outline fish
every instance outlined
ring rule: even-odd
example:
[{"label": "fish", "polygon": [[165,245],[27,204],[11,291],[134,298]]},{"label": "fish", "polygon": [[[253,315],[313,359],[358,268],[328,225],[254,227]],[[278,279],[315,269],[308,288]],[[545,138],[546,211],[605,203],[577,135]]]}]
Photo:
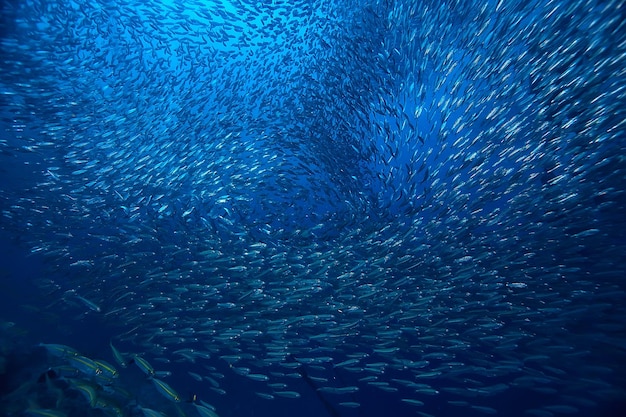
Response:
[{"label": "fish", "polygon": [[208,407],[198,404],[194,404],[194,406],[198,412],[198,414],[202,417],[217,417],[218,415],[215,411]]},{"label": "fish", "polygon": [[114,358],[117,364],[121,366],[122,368],[126,368],[127,366],[127,362],[122,353],[110,342],[110,347]]},{"label": "fish", "polygon": [[146,360],[140,356],[136,355],[135,354],[132,358],[133,362],[137,365],[138,368],[148,376],[153,376],[155,375],[155,371],[151,364]]},{"label": "fish", "polygon": [[357,392],[359,389],[359,387],[353,386],[348,386],[344,387],[321,387],[316,390],[323,393],[332,394],[351,394]]},{"label": "fish", "polygon": [[99,359],[94,359],[93,361],[97,366],[100,372],[99,375],[100,376],[104,378],[117,378],[119,375],[118,371],[110,364],[107,362],[103,360]]},{"label": "fish", "polygon": [[403,398],[401,401],[414,406],[423,406],[425,405],[424,402],[415,399]]},{"label": "fish", "polygon": [[77,294],[75,290],[69,290],[68,293],[73,295],[71,296],[76,299],[91,310],[95,312],[101,312],[101,308],[97,304],[90,300]]},{"label": "fish", "polygon": [[39,343],[38,347],[39,346],[45,348],[47,352],[55,356],[62,358],[66,358],[74,356],[79,356],[80,354],[78,351],[71,347],[65,345],[59,344],[51,344]]},{"label": "fish", "polygon": [[274,391],[272,395],[283,398],[288,398],[293,399],[300,398],[300,393],[293,391]]},{"label": "fish", "polygon": [[144,416],[147,417],[164,417],[165,415],[163,412],[145,407],[141,407],[141,411]]},{"label": "fish", "polygon": [[96,391],[98,387],[81,380],[70,379],[72,388],[82,394],[87,400],[90,406],[93,407],[96,405],[98,395]]},{"label": "fish", "polygon": [[171,401],[176,402],[180,402],[181,400],[179,395],[166,383],[156,378],[152,377],[151,380],[153,384],[157,390],[162,396]]},{"label": "fish", "polygon": [[67,415],[61,411],[57,410],[50,409],[32,408],[31,408],[26,411],[27,415],[35,417],[66,417]]},{"label": "fish", "polygon": [[71,356],[67,359],[70,365],[77,369],[80,372],[86,375],[91,377],[95,377],[102,374],[103,372],[99,364],[95,361],[91,359],[81,355]]},{"label": "fish", "polygon": [[[623,177],[626,38],[619,0],[503,2],[451,1],[318,1],[166,4],[125,0],[118,4],[23,1],[8,5],[2,29],[0,96],[3,230],[45,268],[40,277],[28,278],[49,303],[35,307],[61,315],[70,330],[85,313],[98,320],[98,334],[111,335],[129,354],[110,346],[113,366],[61,345],[41,345],[60,377],[95,383],[105,391],[122,387],[132,361],[169,403],[155,415],[205,413],[177,396],[179,374],[193,387],[209,387],[226,404],[242,393],[226,388],[249,382],[268,410],[317,400],[331,416],[337,404],[369,415],[371,389],[401,413],[499,415],[597,414],[621,398],[623,373],[613,365],[624,362],[625,325]],[[78,396],[85,408],[92,405],[85,387]],[[523,404],[502,399],[535,397]]]}]

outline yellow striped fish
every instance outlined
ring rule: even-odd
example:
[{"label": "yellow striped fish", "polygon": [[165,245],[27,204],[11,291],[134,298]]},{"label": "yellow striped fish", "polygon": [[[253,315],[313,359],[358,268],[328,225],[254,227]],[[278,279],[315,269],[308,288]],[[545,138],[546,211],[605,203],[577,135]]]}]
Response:
[{"label": "yellow striped fish", "polygon": [[166,383],[156,378],[151,379],[155,386],[158,392],[162,394],[166,398],[172,401],[176,402],[180,402],[180,398],[178,394]]},{"label": "yellow striped fish", "polygon": [[133,358],[135,363],[146,375],[150,376],[154,376],[155,372],[154,369],[150,364],[150,363],[141,357],[137,355],[134,355]]}]

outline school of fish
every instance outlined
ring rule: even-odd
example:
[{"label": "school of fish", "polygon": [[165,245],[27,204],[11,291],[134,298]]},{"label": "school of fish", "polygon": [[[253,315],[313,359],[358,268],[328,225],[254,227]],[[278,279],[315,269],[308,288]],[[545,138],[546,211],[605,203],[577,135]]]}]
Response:
[{"label": "school of fish", "polygon": [[[0,98],[3,132],[0,145],[5,172],[0,196],[2,228],[22,237],[34,256],[44,257],[52,273],[35,281],[53,302],[48,308],[87,312],[116,330],[111,353],[119,368],[135,363],[160,395],[175,404],[186,400],[174,384],[152,367],[191,369],[187,376],[213,395],[238,399],[225,381],[253,381],[255,397],[268,405],[300,400],[310,386],[332,416],[368,415],[369,393],[397,400],[398,415],[617,416],[611,408],[626,397],[626,216],[626,4],[619,0],[368,0],[359,2],[312,0],[250,1],[22,0],[2,5]],[[81,378],[73,386],[93,409],[103,386],[115,384],[116,368],[45,339],[45,351]],[[207,395],[184,415],[230,416],[229,410],[212,407]],[[546,401],[511,407],[506,398],[540,397]],[[30,415],[57,417],[62,411],[31,409]],[[102,408],[105,415],[136,415],[118,408]],[[148,417],[166,412],[134,407]],[[117,344],[138,354],[120,354]]]}]

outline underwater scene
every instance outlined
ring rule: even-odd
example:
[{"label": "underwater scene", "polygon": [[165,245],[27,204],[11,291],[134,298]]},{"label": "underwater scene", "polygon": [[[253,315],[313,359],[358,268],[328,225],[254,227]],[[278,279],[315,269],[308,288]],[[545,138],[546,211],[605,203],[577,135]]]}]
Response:
[{"label": "underwater scene", "polygon": [[3,0],[0,9],[0,417],[626,417],[626,0]]}]

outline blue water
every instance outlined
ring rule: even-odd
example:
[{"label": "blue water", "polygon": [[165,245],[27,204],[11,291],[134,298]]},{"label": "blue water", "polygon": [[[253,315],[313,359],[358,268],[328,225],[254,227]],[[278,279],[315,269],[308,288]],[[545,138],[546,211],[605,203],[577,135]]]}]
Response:
[{"label": "blue water", "polygon": [[[621,1],[368,1],[363,3],[312,1],[28,1],[2,3],[0,67],[0,414],[8,416],[333,416],[399,416],[620,417],[626,415],[625,202],[626,19]],[[115,377],[106,377],[106,366],[90,360],[103,360],[115,367]],[[170,385],[171,393],[156,390],[155,378]],[[80,353],[60,353],[51,344],[63,344]],[[150,363],[156,373],[142,371],[137,356]],[[123,354],[118,362],[111,343]]]}]

